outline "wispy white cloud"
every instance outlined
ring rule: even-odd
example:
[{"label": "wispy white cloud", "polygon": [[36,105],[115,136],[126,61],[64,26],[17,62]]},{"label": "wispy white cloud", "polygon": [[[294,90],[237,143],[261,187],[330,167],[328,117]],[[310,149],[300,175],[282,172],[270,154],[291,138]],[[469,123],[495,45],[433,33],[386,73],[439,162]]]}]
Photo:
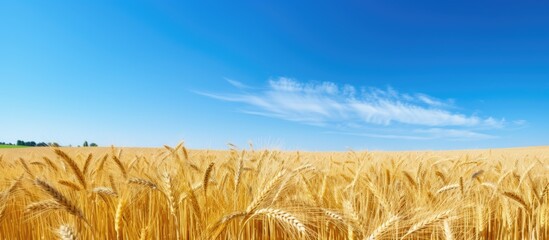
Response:
[{"label": "wispy white cloud", "polygon": [[267,86],[262,88],[254,88],[252,92],[242,90],[251,88],[237,81],[226,79],[231,84],[242,91],[234,93],[225,93],[217,94],[200,92],[200,94],[223,101],[236,102],[244,104],[243,113],[265,116],[314,125],[337,128],[343,125],[351,129],[359,129],[366,126],[374,126],[378,129],[388,129],[397,126],[409,134],[366,133],[367,136],[374,137],[416,139],[448,137],[453,138],[472,138],[479,139],[493,137],[486,134],[475,132],[475,129],[492,129],[503,128],[505,120],[498,120],[492,117],[482,117],[474,115],[468,115],[452,111],[454,104],[454,100],[443,100],[421,93],[401,93],[390,87],[383,89],[368,87],[357,87],[350,85],[339,85],[333,82],[307,83],[284,77],[269,80]]},{"label": "wispy white cloud", "polygon": [[527,124],[527,121],[522,119],[521,120],[517,120],[513,121],[514,124],[518,126],[522,126]]},{"label": "wispy white cloud", "polygon": [[453,99],[445,100],[441,100],[425,94],[420,94],[422,93],[414,95],[416,96],[414,97],[421,102],[429,106],[436,107],[443,107],[448,108],[446,107],[451,107],[454,105],[454,101]]},{"label": "wispy white cloud", "polygon": [[435,139],[440,138],[463,139],[463,140],[468,139],[489,139],[497,137],[492,135],[471,131],[472,130],[454,129],[432,128],[427,129],[418,129],[414,131],[417,133],[422,133]]},{"label": "wispy white cloud", "polygon": [[363,132],[341,131],[328,131],[324,133],[360,136],[377,138],[392,139],[419,140],[434,140],[439,139],[462,140],[469,140],[473,139],[477,140],[482,139],[492,139],[497,137],[492,135],[481,133],[476,132],[469,130],[454,129],[433,128],[421,129],[407,130],[400,129],[389,131],[385,131],[382,129],[377,129],[371,132]]},{"label": "wispy white cloud", "polygon": [[227,78],[225,78],[226,81],[233,86],[240,89],[245,89],[250,88],[250,87],[242,83],[242,82]]}]

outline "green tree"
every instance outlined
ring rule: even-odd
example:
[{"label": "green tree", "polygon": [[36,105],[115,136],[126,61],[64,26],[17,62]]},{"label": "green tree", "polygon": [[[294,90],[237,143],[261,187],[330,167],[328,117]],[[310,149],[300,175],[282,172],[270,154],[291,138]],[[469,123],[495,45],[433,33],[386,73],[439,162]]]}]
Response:
[{"label": "green tree", "polygon": [[87,141],[85,141],[82,146],[84,147],[88,147],[89,146]]},{"label": "green tree", "polygon": [[90,146],[91,147],[97,147],[99,146],[95,143],[91,143]]}]

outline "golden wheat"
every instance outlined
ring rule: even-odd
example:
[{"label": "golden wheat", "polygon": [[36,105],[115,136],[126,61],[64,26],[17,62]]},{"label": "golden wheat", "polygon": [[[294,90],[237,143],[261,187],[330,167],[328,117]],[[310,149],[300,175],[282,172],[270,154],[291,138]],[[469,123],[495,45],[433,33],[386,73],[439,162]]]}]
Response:
[{"label": "golden wheat", "polygon": [[231,144],[229,151],[189,150],[181,144],[174,147],[166,146],[160,149],[70,148],[0,149],[0,239],[295,239],[548,239],[549,185],[549,147],[515,149],[432,152],[341,152],[319,153],[274,151],[253,149],[242,150]]}]

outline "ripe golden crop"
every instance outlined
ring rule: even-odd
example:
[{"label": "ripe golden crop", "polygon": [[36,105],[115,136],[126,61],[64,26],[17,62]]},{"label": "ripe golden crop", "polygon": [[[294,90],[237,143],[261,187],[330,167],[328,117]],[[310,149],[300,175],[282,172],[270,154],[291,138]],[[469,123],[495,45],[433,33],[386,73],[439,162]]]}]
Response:
[{"label": "ripe golden crop", "polygon": [[53,148],[1,149],[0,155],[0,239],[472,239],[548,239],[548,231],[549,151],[548,147],[475,151],[397,152],[336,152],[308,153],[259,150],[189,151],[181,144],[173,148],[167,146],[163,149],[113,148]]}]

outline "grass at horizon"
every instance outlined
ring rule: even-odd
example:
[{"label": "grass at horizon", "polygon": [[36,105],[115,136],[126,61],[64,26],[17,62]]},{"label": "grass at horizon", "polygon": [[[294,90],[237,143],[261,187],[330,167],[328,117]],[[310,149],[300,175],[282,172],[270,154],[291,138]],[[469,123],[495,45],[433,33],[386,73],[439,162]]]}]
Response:
[{"label": "grass at horizon", "polygon": [[27,146],[10,145],[4,145],[0,144],[0,149],[5,148],[26,148]]}]

